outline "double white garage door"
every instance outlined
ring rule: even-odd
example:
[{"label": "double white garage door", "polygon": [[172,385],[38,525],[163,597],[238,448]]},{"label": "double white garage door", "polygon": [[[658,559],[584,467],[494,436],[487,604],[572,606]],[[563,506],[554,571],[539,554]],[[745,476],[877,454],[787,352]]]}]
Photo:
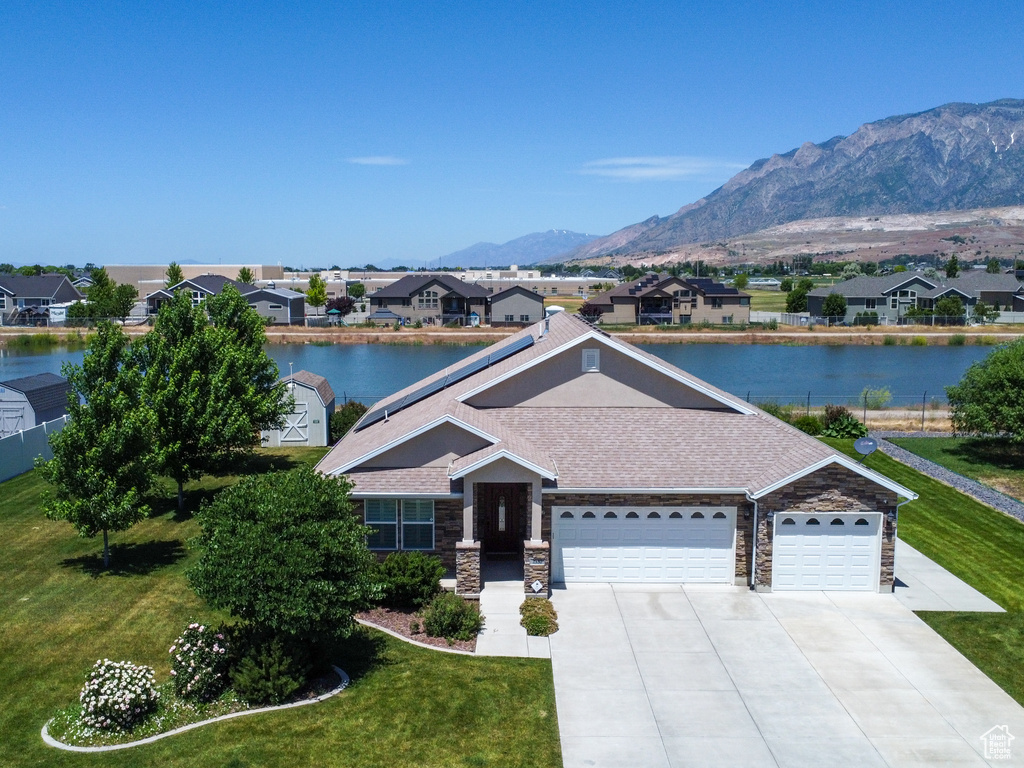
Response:
[{"label": "double white garage door", "polygon": [[795,514],[783,513],[775,515],[772,590],[877,590],[879,582],[880,532],[881,513],[833,514],[829,513]]},{"label": "double white garage door", "polygon": [[[554,507],[553,514],[552,581],[568,583],[589,582],[616,583],[734,583],[735,563],[736,508],[678,507]],[[779,514],[774,519],[772,586],[774,590],[877,590],[879,579],[880,539],[880,513],[833,514]]]},{"label": "double white garage door", "polygon": [[554,507],[553,512],[553,581],[566,583],[583,582],[623,583],[628,582],[670,583],[697,582],[733,583],[735,568],[734,550],[736,519],[736,508],[632,507]]}]

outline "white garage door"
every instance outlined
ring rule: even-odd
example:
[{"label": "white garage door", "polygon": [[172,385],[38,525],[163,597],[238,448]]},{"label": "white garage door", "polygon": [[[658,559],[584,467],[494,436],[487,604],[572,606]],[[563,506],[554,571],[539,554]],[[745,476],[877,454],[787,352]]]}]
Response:
[{"label": "white garage door", "polygon": [[775,517],[772,581],[772,590],[855,590],[876,591],[879,583],[880,513],[836,514],[832,513],[798,514],[779,513]]},{"label": "white garage door", "polygon": [[735,568],[734,549],[736,508],[554,507],[553,512],[553,581],[569,583],[580,582],[708,582],[733,583]]}]

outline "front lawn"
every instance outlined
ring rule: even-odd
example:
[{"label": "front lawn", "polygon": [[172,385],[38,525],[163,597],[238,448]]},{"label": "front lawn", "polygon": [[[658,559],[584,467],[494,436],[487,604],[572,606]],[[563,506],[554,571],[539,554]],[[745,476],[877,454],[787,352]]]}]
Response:
[{"label": "front lawn", "polygon": [[892,442],[907,450],[966,477],[973,479],[1024,502],[1024,448],[998,439],[937,437],[933,438],[907,438],[893,439]]},{"label": "front lawn", "polygon": [[[125,659],[154,666],[158,680],[168,679],[168,648],[191,618],[214,622],[224,618],[206,608],[185,584],[184,572],[195,556],[186,543],[199,532],[190,514],[177,515],[173,488],[169,483],[152,516],[126,533],[112,534],[112,569],[102,571],[100,541],[78,538],[70,524],[45,520],[38,504],[45,482],[33,471],[0,485],[0,518],[5,546],[0,551],[0,683],[4,704],[0,711],[0,735],[4,765],[141,765],[286,766],[520,765],[557,766],[561,764],[550,662],[542,660],[468,658],[419,649],[374,632],[359,632],[338,663],[355,678],[350,690],[317,705],[215,724],[141,748],[96,755],[67,753],[44,746],[38,731],[54,712],[76,700],[88,669],[99,658]],[[325,451],[318,449],[262,450],[243,471],[254,472],[317,461]],[[235,478],[215,477],[187,485],[186,501],[189,511]]]},{"label": "front lawn", "polygon": [[[918,612],[920,617],[1019,702],[1024,705],[1024,557],[1024,524],[876,451],[864,460],[866,465],[918,493],[920,498],[901,507],[898,532],[900,538],[1005,608],[1008,613]],[[859,459],[852,447],[852,441],[824,439],[828,444]]]}]

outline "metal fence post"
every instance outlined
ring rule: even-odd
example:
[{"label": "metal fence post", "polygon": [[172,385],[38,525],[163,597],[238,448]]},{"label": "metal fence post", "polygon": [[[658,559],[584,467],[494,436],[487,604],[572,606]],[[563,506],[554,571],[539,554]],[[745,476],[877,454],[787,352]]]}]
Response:
[{"label": "metal fence post", "polygon": [[925,390],[923,395],[922,402],[922,426],[921,431],[924,432],[925,430],[925,411],[927,399],[927,390]]},{"label": "metal fence post", "polygon": [[867,405],[868,393],[867,387],[863,393],[863,423],[866,427],[866,417]]},{"label": "metal fence post", "polygon": [[810,416],[809,415],[811,392],[809,391],[807,396],[806,415]]}]

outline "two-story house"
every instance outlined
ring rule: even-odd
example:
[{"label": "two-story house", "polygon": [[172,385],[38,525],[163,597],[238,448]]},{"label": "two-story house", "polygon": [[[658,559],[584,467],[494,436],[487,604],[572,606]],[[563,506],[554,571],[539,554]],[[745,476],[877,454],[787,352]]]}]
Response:
[{"label": "two-story house", "polygon": [[0,275],[0,321],[4,324],[15,324],[32,321],[48,316],[48,308],[52,305],[84,300],[84,296],[64,274],[45,274],[36,276],[10,275]]},{"label": "two-story house", "polygon": [[707,322],[714,324],[747,323],[750,316],[750,295],[708,278],[686,278],[654,273],[650,273],[634,281],[621,284],[589,301],[602,310],[602,322],[608,324],[685,324]]},{"label": "two-story house", "polygon": [[482,286],[465,282],[452,275],[428,275],[410,274],[370,295],[371,319],[390,323],[396,320],[407,323],[442,324],[457,323],[461,325],[474,325],[487,323],[488,317],[488,300],[491,292]]}]

